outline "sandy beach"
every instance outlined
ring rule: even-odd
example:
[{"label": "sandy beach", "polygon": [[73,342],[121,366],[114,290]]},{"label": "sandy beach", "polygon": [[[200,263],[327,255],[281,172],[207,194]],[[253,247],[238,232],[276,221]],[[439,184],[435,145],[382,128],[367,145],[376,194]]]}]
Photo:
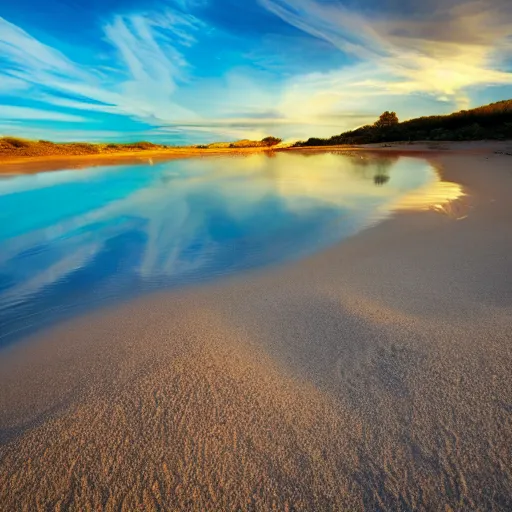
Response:
[{"label": "sandy beach", "polygon": [[260,147],[252,148],[225,148],[201,149],[190,147],[152,150],[128,151],[118,151],[110,153],[79,155],[66,155],[24,156],[0,155],[0,175],[7,175],[28,174],[66,169],[85,169],[96,166],[118,165],[151,164],[171,160],[189,158],[197,158],[217,156],[238,156],[271,151],[267,148]]},{"label": "sandy beach", "polygon": [[193,510],[202,511],[261,510],[304,511],[343,510],[510,510],[512,506],[512,221],[512,157],[507,155],[509,144],[440,147],[396,146],[382,151],[418,151],[437,168],[445,181],[461,184],[466,195],[450,208],[432,208],[426,211],[404,211],[326,251],[299,262],[251,272],[207,285],[154,294],[69,321],[5,349],[0,356],[0,510],[31,510]]},{"label": "sandy beach", "polygon": [[177,159],[228,156],[236,157],[258,153],[266,153],[276,151],[308,153],[316,153],[328,150],[350,153],[362,152],[387,153],[418,156],[429,155],[446,152],[466,154],[485,155],[497,153],[505,154],[512,153],[512,142],[506,141],[439,142],[431,141],[429,142],[370,144],[359,146],[292,147],[278,147],[274,149],[262,147],[240,148],[210,148],[202,149],[191,147],[160,149],[156,150],[120,151],[110,153],[66,155],[57,154],[40,156],[17,156],[10,154],[0,155],[0,176],[5,175],[29,174],[66,169],[85,169],[97,166],[152,164]]}]

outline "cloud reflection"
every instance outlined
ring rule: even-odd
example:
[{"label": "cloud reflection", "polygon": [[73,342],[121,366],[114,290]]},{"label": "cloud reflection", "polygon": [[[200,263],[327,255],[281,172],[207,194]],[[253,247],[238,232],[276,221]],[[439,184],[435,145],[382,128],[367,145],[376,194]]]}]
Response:
[{"label": "cloud reflection", "polygon": [[[7,327],[7,334],[25,326],[27,317],[35,324],[58,318],[63,311],[76,310],[108,300],[122,299],[157,288],[181,285],[271,263],[296,259],[334,243],[390,215],[395,209],[425,204],[434,197],[436,204],[455,197],[454,188],[447,189],[427,162],[408,158],[378,159],[362,155],[346,156],[326,152],[318,154],[278,154],[272,159],[260,154],[247,157],[198,159],[168,162],[152,166],[144,165],[94,169],[89,173],[67,172],[15,177],[0,181],[1,242],[0,269],[0,323]],[[375,186],[375,176],[389,177],[382,186]]]}]

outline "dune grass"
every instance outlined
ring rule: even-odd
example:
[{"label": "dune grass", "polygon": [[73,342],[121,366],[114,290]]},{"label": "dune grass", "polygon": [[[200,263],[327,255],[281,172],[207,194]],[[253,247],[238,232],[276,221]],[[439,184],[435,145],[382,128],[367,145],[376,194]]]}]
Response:
[{"label": "dune grass", "polygon": [[109,154],[126,152],[180,150],[187,149],[205,149],[209,150],[254,148],[271,149],[280,143],[281,139],[273,137],[267,137],[260,141],[241,140],[234,142],[220,142],[207,145],[185,146],[171,146],[144,141],[121,143],[106,142],[102,143],[76,142],[59,143],[46,140],[32,140],[10,136],[0,137],[0,159],[7,159],[21,157],[33,157],[56,156],[62,155],[75,156],[101,154]]},{"label": "dune grass", "polygon": [[169,148],[165,145],[160,145],[145,141],[125,143],[95,143],[81,142],[59,143],[46,140],[31,140],[10,136],[0,137],[0,157],[35,156],[68,155],[82,155],[112,153],[118,152],[156,150]]}]

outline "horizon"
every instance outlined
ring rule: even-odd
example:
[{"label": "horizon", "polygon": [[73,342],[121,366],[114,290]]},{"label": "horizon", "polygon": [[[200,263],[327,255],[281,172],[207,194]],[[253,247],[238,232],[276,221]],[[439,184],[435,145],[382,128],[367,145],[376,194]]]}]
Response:
[{"label": "horizon", "polygon": [[141,2],[134,0],[92,0],[84,7],[71,0],[52,0],[43,7],[33,0],[22,0],[0,7],[0,134],[57,141],[128,142],[139,140],[178,145],[262,138],[271,134],[286,141],[328,136],[373,123],[384,110],[396,111],[401,120],[468,109],[512,97],[512,6],[505,0],[450,1],[428,0],[418,7],[413,0],[366,1],[363,7],[350,0],[248,0],[242,7],[233,0],[180,0]]}]

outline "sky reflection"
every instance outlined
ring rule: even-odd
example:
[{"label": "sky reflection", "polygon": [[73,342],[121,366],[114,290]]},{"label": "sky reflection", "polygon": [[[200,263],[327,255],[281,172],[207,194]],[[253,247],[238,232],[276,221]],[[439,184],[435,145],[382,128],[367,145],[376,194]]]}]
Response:
[{"label": "sky reflection", "polygon": [[7,178],[0,181],[0,345],[4,345],[29,332],[92,307],[159,288],[185,285],[260,266],[300,258],[339,241],[386,217],[394,210],[439,183],[439,178],[426,162],[408,158],[377,159],[360,155],[348,156],[332,153],[308,155],[279,153],[271,157],[260,154],[247,157],[194,159],[147,165],[107,167],[78,171],[53,172]]}]

